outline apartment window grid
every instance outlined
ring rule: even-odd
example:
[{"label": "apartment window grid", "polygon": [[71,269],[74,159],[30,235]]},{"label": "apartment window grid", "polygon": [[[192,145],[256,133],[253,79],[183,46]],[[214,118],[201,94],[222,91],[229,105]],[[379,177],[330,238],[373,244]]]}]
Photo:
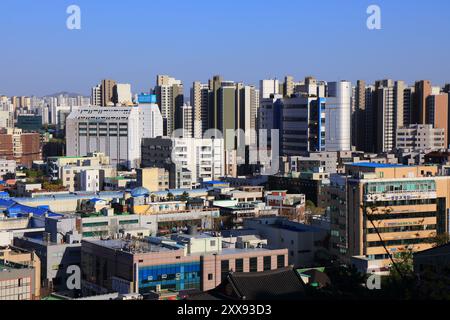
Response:
[{"label": "apartment window grid", "polygon": [[17,279],[6,280],[0,281],[0,300],[31,300],[31,278],[21,278]]}]

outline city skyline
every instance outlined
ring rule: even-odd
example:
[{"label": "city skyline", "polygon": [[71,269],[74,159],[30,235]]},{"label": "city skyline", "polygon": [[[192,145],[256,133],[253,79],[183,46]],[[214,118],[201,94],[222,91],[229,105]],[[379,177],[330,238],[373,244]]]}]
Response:
[{"label": "city skyline", "polygon": [[42,96],[62,91],[71,91],[88,96],[90,88],[104,78],[116,79],[123,83],[131,83],[134,92],[147,92],[154,84],[156,74],[168,74],[182,80],[187,89],[193,81],[206,81],[212,74],[222,74],[223,78],[257,85],[260,79],[281,78],[287,74],[300,78],[310,75],[330,81],[348,80],[354,83],[361,78],[368,82],[388,78],[403,80],[410,84],[419,79],[428,79],[439,86],[449,81],[445,74],[450,72],[450,66],[444,63],[450,49],[443,41],[436,48],[435,39],[444,38],[450,23],[443,17],[450,6],[449,2],[436,0],[432,4],[376,1],[381,10],[382,30],[370,30],[366,27],[367,9],[372,1],[362,1],[357,4],[330,0],[319,3],[282,1],[271,7],[267,2],[247,1],[241,5],[198,2],[176,2],[169,5],[163,1],[115,3],[76,1],[81,10],[81,30],[68,30],[65,25],[68,15],[65,10],[71,3],[65,0],[56,5],[50,1],[21,1],[2,1],[2,11],[10,13],[0,22],[0,35],[9,48],[2,52],[3,58],[0,62],[0,69],[5,76],[0,82],[1,93],[9,96],[31,95]]}]

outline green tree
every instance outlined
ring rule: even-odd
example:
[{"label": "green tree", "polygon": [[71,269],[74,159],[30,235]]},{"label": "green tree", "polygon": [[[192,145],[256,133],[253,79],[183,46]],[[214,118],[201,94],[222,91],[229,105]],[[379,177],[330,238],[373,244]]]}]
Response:
[{"label": "green tree", "polygon": [[444,233],[440,234],[436,234],[434,238],[432,238],[433,246],[436,247],[444,245],[450,242],[450,234],[448,233]]},{"label": "green tree", "polygon": [[189,193],[185,191],[180,197],[180,200],[183,201],[187,201],[189,198]]}]

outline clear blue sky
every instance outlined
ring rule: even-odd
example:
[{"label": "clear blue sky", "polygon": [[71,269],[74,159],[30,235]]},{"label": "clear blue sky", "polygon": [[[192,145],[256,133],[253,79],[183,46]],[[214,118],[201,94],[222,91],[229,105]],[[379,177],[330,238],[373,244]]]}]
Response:
[{"label": "clear blue sky", "polygon": [[[279,0],[275,1],[261,0],[168,0],[0,0],[0,94],[13,95],[43,95],[61,91],[67,91],[88,94],[91,87],[104,78],[112,78],[120,82],[131,83],[135,92],[147,90],[154,85],[156,74],[168,74],[182,80],[188,89],[194,80],[206,81],[214,74],[222,74],[226,79],[255,84],[261,79],[289,74],[298,79],[310,74],[326,81],[344,79],[350,80],[363,79],[370,81],[387,77],[405,80],[410,83],[417,79],[430,79],[436,86],[450,81],[450,0],[370,0]],[[369,4],[378,4],[382,11],[382,30],[372,32],[366,28],[366,10]],[[71,4],[80,5],[82,14],[82,29],[77,31],[66,30],[66,7]]]}]

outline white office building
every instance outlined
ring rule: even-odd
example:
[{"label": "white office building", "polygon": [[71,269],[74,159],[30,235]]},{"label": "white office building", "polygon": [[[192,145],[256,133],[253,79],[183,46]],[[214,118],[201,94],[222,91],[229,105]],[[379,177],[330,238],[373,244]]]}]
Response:
[{"label": "white office building", "polygon": [[416,151],[426,152],[437,151],[445,149],[445,129],[441,128],[433,128],[433,125],[429,124],[425,125],[416,124],[401,128],[397,129],[396,146],[397,150],[400,150],[404,152],[412,152]]},{"label": "white office building", "polygon": [[[210,139],[157,137],[152,139],[144,139],[142,145],[142,165],[145,167],[155,167],[164,168],[170,172],[171,188],[179,188],[184,187],[189,188],[198,186],[199,182],[216,180],[224,176],[224,139]],[[190,181],[185,183],[186,179]]]},{"label": "white office building", "polygon": [[80,188],[80,190],[88,192],[97,192],[101,191],[100,186],[100,171],[95,169],[87,169],[89,170],[84,170],[80,172],[79,176],[80,180],[79,184]]},{"label": "white office building", "polygon": [[86,156],[91,153],[101,152],[110,157],[111,164],[128,168],[135,168],[140,165],[141,149],[141,142],[142,138],[151,138],[162,136],[162,118],[158,107],[154,102],[154,96],[144,95],[139,98],[141,103],[137,106],[117,107],[102,107],[92,106],[75,108],[67,119],[66,128],[67,156]]},{"label": "white office building", "polygon": [[172,161],[180,168],[185,169],[191,172],[193,186],[202,181],[207,181],[218,180],[219,178],[224,176],[224,139],[206,139],[184,138],[172,138],[173,145],[172,154]]},{"label": "white office building", "polygon": [[271,95],[276,95],[280,94],[279,89],[279,80],[275,79],[271,79],[269,80],[261,80],[260,83],[260,100],[264,99],[268,99],[271,98]]},{"label": "white office building", "polygon": [[328,83],[328,96],[326,100],[326,107],[325,111],[326,115],[326,120],[325,151],[347,151],[351,150],[351,110],[352,88],[351,82],[345,81],[338,82],[332,82]]}]

